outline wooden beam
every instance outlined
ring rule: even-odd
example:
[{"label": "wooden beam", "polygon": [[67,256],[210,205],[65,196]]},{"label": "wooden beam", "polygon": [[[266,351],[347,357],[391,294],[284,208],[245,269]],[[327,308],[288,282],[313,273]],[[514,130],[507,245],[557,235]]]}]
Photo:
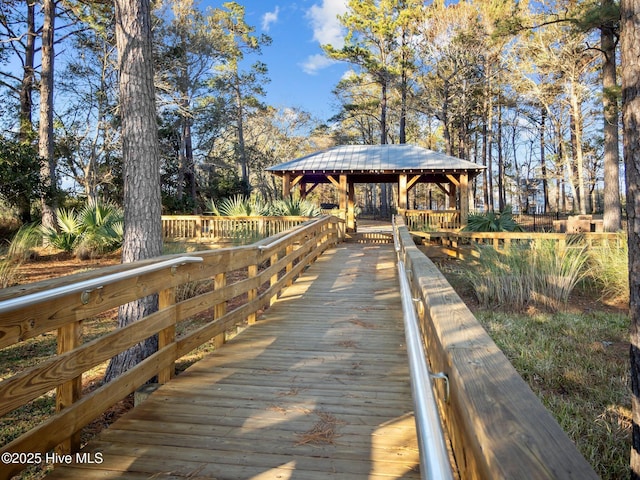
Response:
[{"label": "wooden beam", "polygon": [[314,183],[313,185],[306,190],[305,195],[307,195],[311,193],[319,184],[320,183]]},{"label": "wooden beam", "polygon": [[457,186],[461,185],[460,184],[459,180],[454,176],[450,174],[447,174],[446,176],[449,181],[450,181],[452,185]]},{"label": "wooden beam", "polygon": [[443,184],[439,183],[436,182],[435,184],[444,194],[448,196],[450,193],[449,191]]},{"label": "wooden beam", "polygon": [[298,185],[304,176],[303,175],[299,175],[292,179],[290,185],[292,187]]},{"label": "wooden beam", "polygon": [[339,188],[340,186],[340,185],[339,181],[334,178],[334,177],[330,175],[326,175],[326,177],[334,186]]},{"label": "wooden beam", "polygon": [[408,191],[412,189],[419,180],[421,177],[421,175],[416,175],[407,181],[407,189]]}]

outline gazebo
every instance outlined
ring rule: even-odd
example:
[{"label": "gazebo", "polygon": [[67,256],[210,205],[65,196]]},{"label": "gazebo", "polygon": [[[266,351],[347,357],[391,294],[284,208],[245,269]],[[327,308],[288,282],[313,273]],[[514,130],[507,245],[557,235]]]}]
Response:
[{"label": "gazebo", "polygon": [[459,206],[461,224],[466,224],[469,211],[469,181],[482,172],[486,167],[461,159],[409,144],[393,144],[391,145],[350,145],[338,146],[314,153],[266,169],[283,179],[283,195],[287,197],[296,186],[303,198],[319,184],[330,183],[337,187],[339,192],[339,207],[346,220],[348,229],[355,229],[354,207],[355,203],[355,183],[398,183],[398,209],[401,214],[408,208],[408,193],[417,183],[433,183],[448,196],[450,205]]}]

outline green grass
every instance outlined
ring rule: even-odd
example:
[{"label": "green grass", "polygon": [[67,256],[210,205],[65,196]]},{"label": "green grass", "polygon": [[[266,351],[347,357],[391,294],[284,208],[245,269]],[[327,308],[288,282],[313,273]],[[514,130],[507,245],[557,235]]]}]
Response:
[{"label": "green grass", "polygon": [[483,306],[473,301],[474,293],[465,263],[455,261],[443,261],[439,267],[456,291],[465,299],[477,318],[523,378],[577,446],[579,450],[603,480],[614,480],[630,477],[629,459],[631,444],[631,403],[629,389],[629,318],[624,312],[589,301],[583,309],[576,308],[586,298],[599,298],[601,292],[587,291],[579,284],[569,300],[570,309],[560,312],[545,308],[516,309],[507,307]]},{"label": "green grass", "polygon": [[631,408],[628,390],[628,335],[629,321],[626,315],[613,313],[593,312],[582,314],[557,313],[519,314],[483,310],[476,312],[476,316],[514,366],[552,414],[603,479],[628,478],[631,423]]}]

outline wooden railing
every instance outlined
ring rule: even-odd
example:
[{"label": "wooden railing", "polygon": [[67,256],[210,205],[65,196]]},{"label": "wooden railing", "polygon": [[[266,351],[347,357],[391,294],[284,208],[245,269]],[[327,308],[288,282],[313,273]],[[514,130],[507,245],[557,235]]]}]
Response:
[{"label": "wooden railing", "polygon": [[[241,322],[254,323],[258,312],[273,302],[281,290],[324,251],[344,238],[344,228],[339,219],[328,216],[310,220],[295,229],[247,246],[198,252],[190,255],[203,259],[193,263],[165,262],[178,256],[169,256],[72,275],[64,278],[0,290],[0,349],[11,347],[49,332],[57,332],[58,354],[47,360],[0,382],[0,417],[56,389],[58,412],[42,423],[4,445],[0,450],[0,458],[9,460],[0,465],[0,479],[8,478],[55,448],[63,453],[78,449],[80,430],[106,410],[154,377],[163,384],[173,376],[176,361],[199,346],[213,339],[216,345],[223,343],[226,331]],[[120,376],[85,396],[81,396],[81,380],[84,373],[138,343],[157,334],[159,350]],[[126,303],[158,293],[159,310],[125,327],[117,329],[87,343],[82,343],[82,323]],[[177,302],[176,289],[181,285],[210,280],[215,287],[205,293]],[[176,333],[177,324],[204,312],[212,319],[179,337]],[[162,260],[159,268],[143,269],[139,275],[126,275],[134,269],[155,265]],[[108,278],[109,282],[96,287],[91,279]],[[92,286],[80,291],[73,286],[80,281]],[[231,308],[229,301],[239,297],[245,299]],[[227,273],[239,271],[245,274],[228,278]],[[54,288],[56,295],[37,294]],[[27,298],[22,307],[16,297]],[[122,273],[123,280],[116,279]]]},{"label": "wooden railing", "polygon": [[597,479],[597,475],[572,442],[505,357],[434,264],[415,246],[412,235],[404,225],[401,215],[397,216],[395,228],[399,237],[400,255],[406,265],[412,290],[412,295],[416,302],[423,337],[431,370],[445,373],[448,379],[448,389],[444,381],[436,387],[439,406],[461,478],[504,480],[520,478],[553,479]]},{"label": "wooden railing", "polygon": [[482,245],[491,245],[498,251],[507,249],[514,244],[526,244],[539,243],[545,241],[558,242],[558,248],[563,248],[569,244],[585,245],[589,248],[607,243],[618,244],[623,238],[617,233],[582,233],[578,234],[556,233],[510,232],[489,232],[439,231],[437,232],[412,232],[415,236],[419,236],[428,243],[442,247],[442,252],[459,259],[465,259],[478,256],[478,251],[474,247]]},{"label": "wooden railing", "polygon": [[422,231],[439,230],[443,229],[448,230],[455,230],[461,227],[459,210],[407,210],[403,212],[405,225],[412,231]]},{"label": "wooden railing", "polygon": [[243,216],[233,217],[198,215],[162,215],[162,226],[163,238],[167,240],[186,240],[218,242],[236,242],[240,244],[250,243],[279,233],[301,224],[309,219],[309,217],[290,216],[286,217],[271,217]]}]

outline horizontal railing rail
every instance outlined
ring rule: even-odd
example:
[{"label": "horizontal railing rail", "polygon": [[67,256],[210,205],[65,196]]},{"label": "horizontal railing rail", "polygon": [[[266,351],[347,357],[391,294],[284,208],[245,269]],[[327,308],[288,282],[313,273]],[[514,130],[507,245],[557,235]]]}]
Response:
[{"label": "horizontal railing rail", "polygon": [[448,379],[448,384],[436,384],[436,398],[441,416],[460,478],[504,480],[519,478],[554,479],[597,479],[597,475],[573,443],[500,350],[434,264],[416,246],[401,216],[396,216],[395,228],[399,241],[399,256],[405,264],[420,323],[420,333],[431,370],[444,373]]},{"label": "horizontal railing rail", "polygon": [[[57,353],[33,366],[0,381],[0,416],[8,415],[55,390],[57,412],[39,424],[12,438],[0,448],[0,454],[10,454],[19,461],[0,467],[0,479],[9,478],[25,467],[29,457],[20,453],[43,454],[52,450],[67,452],[78,450],[81,430],[101,414],[151,379],[165,384],[175,373],[176,361],[208,341],[218,348],[225,340],[225,335],[241,324],[250,325],[256,321],[258,313],[275,301],[280,291],[288,285],[325,250],[340,241],[344,230],[338,218],[326,216],[317,218],[272,240],[266,240],[260,244],[196,252],[190,256],[178,255],[86,272],[55,280],[0,290],[0,348],[20,347],[24,341],[56,332]],[[118,377],[83,395],[82,380],[86,372],[108,362],[113,357],[152,336],[158,336],[157,351]],[[125,304],[154,294],[158,295],[159,310],[122,328],[116,328],[86,343],[82,343],[83,326]],[[207,286],[194,295],[178,295],[179,289],[193,285]],[[42,295],[34,304],[32,294]],[[53,289],[57,295],[49,296],[46,292]]]},{"label": "horizontal railing rail", "polygon": [[394,227],[394,245],[399,258],[397,265],[399,277],[407,348],[414,406],[414,410],[418,439],[421,469],[421,478],[426,479],[453,480],[453,474],[437,404],[433,390],[432,377],[428,367],[422,339],[404,262],[401,258],[401,248],[396,229]]},{"label": "horizontal railing rail", "polygon": [[543,242],[557,242],[558,248],[563,249],[570,245],[586,245],[589,249],[606,244],[613,245],[618,245],[623,241],[623,237],[618,233],[598,233],[594,232],[578,233],[493,232],[438,231],[434,232],[423,232],[411,231],[416,236],[421,237],[430,244],[443,247],[443,252],[452,257],[463,259],[480,256],[477,247],[490,245],[500,252],[514,245],[539,244]]},{"label": "horizontal railing rail", "polygon": [[107,275],[94,279],[81,281],[79,282],[29,294],[8,300],[0,301],[0,314],[21,308],[26,308],[64,295],[68,295],[82,292],[85,296],[95,289],[103,288],[106,285],[156,271],[164,269],[168,267],[175,267],[191,263],[201,262],[204,260],[200,257],[192,257],[183,256],[144,266]]}]

